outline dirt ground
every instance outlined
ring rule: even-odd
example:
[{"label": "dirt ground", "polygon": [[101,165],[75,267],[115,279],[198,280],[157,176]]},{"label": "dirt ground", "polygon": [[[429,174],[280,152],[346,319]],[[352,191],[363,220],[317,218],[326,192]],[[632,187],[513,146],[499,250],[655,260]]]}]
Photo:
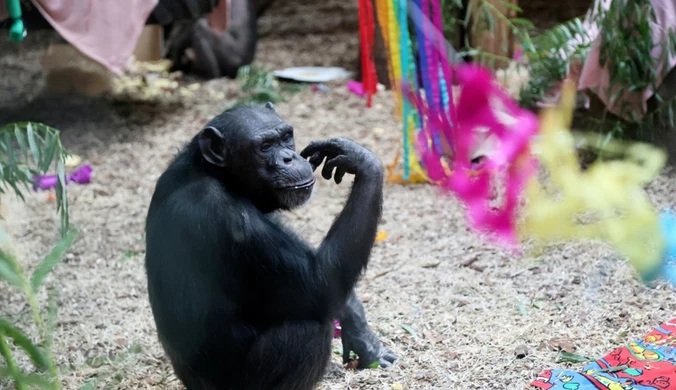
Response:
[{"label": "dirt ground", "polygon": [[[375,246],[370,266],[358,286],[370,322],[385,344],[402,357],[392,368],[361,371],[344,370],[336,354],[320,389],[526,389],[533,378],[547,368],[569,366],[556,361],[560,354],[546,346],[551,339],[566,339],[577,348],[576,353],[596,358],[673,317],[676,306],[673,291],[661,285],[650,289],[638,282],[632,269],[602,243],[572,243],[548,249],[542,256],[517,258],[484,242],[467,229],[458,201],[440,196],[432,186],[403,186],[387,184],[385,188],[384,216],[381,227],[389,237]],[[111,102],[100,99],[38,97],[43,81],[34,48],[45,40],[37,34],[19,50],[0,43],[0,123],[21,120],[41,121],[61,129],[65,146],[94,166],[93,183],[68,187],[72,221],[82,228],[74,247],[46,283],[59,293],[59,315],[54,344],[67,389],[76,389],[88,379],[98,378],[97,389],[180,389],[157,339],[148,301],[143,263],[145,214],[157,179],[178,148],[239,94],[238,83],[222,80],[206,83],[194,98],[185,98],[181,105],[169,105]],[[277,106],[282,116],[295,126],[299,148],[316,138],[350,136],[375,151],[386,164],[391,162],[397,149],[400,127],[392,115],[393,100],[387,92],[376,96],[374,108],[367,109],[363,100],[347,92],[343,84],[333,84],[328,92],[313,92],[309,87]],[[314,35],[290,39],[269,37],[261,42],[257,64],[272,69],[295,65],[348,65],[356,61],[357,35],[336,34],[328,36]],[[8,196],[2,199],[9,205],[8,227],[27,268],[33,267],[56,240],[58,220],[46,193],[30,194],[25,205]],[[342,204],[349,189],[349,181],[339,185],[319,179],[311,203],[287,217],[312,243],[319,243]],[[26,325],[30,314],[22,297],[2,284],[0,288],[0,314]],[[657,207],[674,207],[675,174],[668,170],[648,189]],[[517,359],[515,349],[527,348],[527,356]]]}]

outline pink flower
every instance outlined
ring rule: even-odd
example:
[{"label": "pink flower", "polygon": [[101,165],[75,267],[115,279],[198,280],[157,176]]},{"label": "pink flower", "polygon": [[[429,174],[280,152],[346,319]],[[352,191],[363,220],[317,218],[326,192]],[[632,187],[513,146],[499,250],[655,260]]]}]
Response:
[{"label": "pink flower", "polygon": [[70,181],[80,184],[86,184],[90,183],[93,169],[90,165],[84,165],[70,175],[69,180]]}]

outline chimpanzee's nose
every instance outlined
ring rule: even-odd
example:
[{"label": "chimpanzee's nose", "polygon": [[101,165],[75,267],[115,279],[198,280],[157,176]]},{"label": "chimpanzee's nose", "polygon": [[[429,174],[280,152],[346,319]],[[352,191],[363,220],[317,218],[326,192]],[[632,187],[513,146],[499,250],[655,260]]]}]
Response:
[{"label": "chimpanzee's nose", "polygon": [[287,165],[292,163],[294,159],[294,153],[290,151],[284,150],[282,153],[282,160],[283,164]]}]

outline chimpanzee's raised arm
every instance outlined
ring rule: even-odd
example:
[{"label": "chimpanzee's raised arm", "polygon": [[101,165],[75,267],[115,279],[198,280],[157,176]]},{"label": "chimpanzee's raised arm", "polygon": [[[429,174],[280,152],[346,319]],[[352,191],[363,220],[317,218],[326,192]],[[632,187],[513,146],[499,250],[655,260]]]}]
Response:
[{"label": "chimpanzee's raised arm", "polygon": [[314,170],[327,158],[321,175],[329,181],[334,168],[333,176],[336,183],[340,183],[345,173],[355,174],[355,179],[351,192],[343,209],[335,221],[318,249],[317,254],[319,263],[328,267],[339,265],[340,277],[335,281],[337,292],[343,302],[346,300],[363,269],[367,266],[372,247],[375,241],[378,223],[382,212],[383,167],[377,157],[369,150],[347,138],[335,138],[324,141],[314,141],[299,154],[304,157],[309,157]]},{"label": "chimpanzee's raised arm", "polygon": [[[326,157],[326,162],[322,172],[323,177],[329,179],[334,169],[333,178],[339,183],[345,173],[355,174],[354,184],[343,210],[334,222],[323,242],[316,251],[307,246],[303,241],[268,217],[255,218],[245,221],[240,218],[224,217],[219,219],[229,226],[222,231],[243,231],[243,240],[232,247],[231,256],[241,256],[247,258],[247,268],[253,271],[246,277],[248,283],[254,284],[271,294],[261,294],[255,307],[262,310],[252,316],[305,320],[309,312],[318,316],[337,316],[367,263],[375,238],[382,209],[383,168],[381,163],[373,153],[348,139],[332,139],[327,141],[314,142],[301,152],[302,156],[311,155],[310,162],[315,169]],[[244,225],[235,228],[232,223]]]}]

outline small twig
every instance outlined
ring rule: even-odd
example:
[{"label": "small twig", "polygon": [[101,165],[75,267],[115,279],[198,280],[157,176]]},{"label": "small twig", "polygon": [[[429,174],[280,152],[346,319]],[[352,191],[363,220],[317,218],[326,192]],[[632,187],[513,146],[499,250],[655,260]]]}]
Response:
[{"label": "small twig", "polygon": [[461,264],[462,267],[469,267],[479,260],[478,257],[479,256],[473,256],[473,257],[469,259],[462,263]]},{"label": "small twig", "polygon": [[380,272],[375,275],[371,278],[371,280],[375,280],[376,279],[384,276],[390,273],[391,272],[401,269],[406,263],[405,262],[401,262],[398,266]]},{"label": "small twig", "polygon": [[603,369],[602,369],[597,372],[607,372],[611,373],[625,370],[629,368],[629,366],[627,365],[621,365],[619,366],[610,367]]}]

